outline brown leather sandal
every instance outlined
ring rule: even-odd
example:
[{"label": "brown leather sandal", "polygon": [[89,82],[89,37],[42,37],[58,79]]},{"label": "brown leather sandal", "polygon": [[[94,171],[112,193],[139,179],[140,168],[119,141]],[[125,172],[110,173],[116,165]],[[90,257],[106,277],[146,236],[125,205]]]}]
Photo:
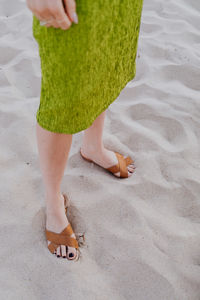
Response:
[{"label": "brown leather sandal", "polygon": [[[107,170],[112,173],[115,177],[122,178],[127,178],[128,176],[128,171],[127,166],[132,163],[134,163],[133,159],[129,156],[125,158],[124,157],[123,155],[117,152],[115,152],[116,156],[117,156],[118,162],[117,164],[112,166],[108,168],[103,168],[106,170]],[[89,162],[91,162],[95,163],[94,161],[90,159],[85,157],[81,152],[81,148],[80,151],[80,153],[83,158]],[[120,177],[114,174],[118,172],[120,172]]]},{"label": "brown leather sandal", "polygon": [[[53,254],[54,254],[56,249],[62,245],[69,246],[77,249],[76,254],[76,255],[74,259],[67,259],[75,261],[78,260],[80,255],[78,242],[77,241],[75,238],[71,237],[72,233],[74,233],[74,232],[70,223],[59,233],[56,233],[45,229],[46,239],[50,242],[48,246],[49,251]],[[65,212],[67,215],[67,209],[69,206],[69,200],[67,196],[63,193],[65,204]]]}]

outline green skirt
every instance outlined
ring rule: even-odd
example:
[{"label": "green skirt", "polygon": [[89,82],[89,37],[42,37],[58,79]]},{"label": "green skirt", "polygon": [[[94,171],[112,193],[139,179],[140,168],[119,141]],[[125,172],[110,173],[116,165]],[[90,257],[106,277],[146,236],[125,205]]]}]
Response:
[{"label": "green skirt", "polygon": [[33,14],[33,35],[38,44],[41,67],[41,86],[40,101],[36,116],[37,122],[45,129],[53,132],[62,133],[73,134],[88,128],[93,122],[119,95],[128,82],[134,78],[136,71],[136,65],[135,65],[142,10],[143,0],[77,0],[76,2],[79,24],[72,23],[71,27],[67,30],[63,30],[59,28],[41,26],[39,20]]}]

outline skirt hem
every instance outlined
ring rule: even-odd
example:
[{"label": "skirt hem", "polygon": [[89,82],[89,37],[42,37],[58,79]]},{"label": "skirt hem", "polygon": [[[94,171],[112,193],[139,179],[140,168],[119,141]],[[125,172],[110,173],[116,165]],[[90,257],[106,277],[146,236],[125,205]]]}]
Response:
[{"label": "skirt hem", "polygon": [[69,130],[65,127],[59,129],[58,127],[56,130],[55,125],[52,127],[51,124],[44,123],[39,116],[38,112],[37,111],[36,118],[36,119],[38,123],[42,128],[52,132],[57,133],[74,134],[82,131],[85,130],[90,127],[98,116],[105,110],[118,98],[122,91],[131,80],[133,80],[136,74],[136,68],[134,68],[134,74],[132,74],[132,77],[126,80],[122,86],[119,93],[119,89],[113,98],[113,100],[108,102],[103,106],[101,106],[101,108],[93,117],[91,121],[91,119],[86,123],[85,123],[73,130]]}]

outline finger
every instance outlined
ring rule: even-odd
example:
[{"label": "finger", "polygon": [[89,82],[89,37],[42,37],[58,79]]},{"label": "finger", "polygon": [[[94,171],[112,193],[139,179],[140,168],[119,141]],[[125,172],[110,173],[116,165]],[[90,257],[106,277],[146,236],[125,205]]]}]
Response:
[{"label": "finger", "polygon": [[[50,7],[45,6],[41,7],[40,8],[40,19],[48,22],[43,26],[49,27],[52,26],[56,28],[59,28],[59,25],[55,19],[54,15],[51,12],[49,8]],[[41,3],[40,5],[42,5]]]},{"label": "finger", "polygon": [[46,5],[41,1],[35,0],[35,1],[33,4],[32,1],[29,1],[29,5],[32,7],[32,11],[33,13],[40,21],[53,19],[53,17],[50,12]]},{"label": "finger", "polygon": [[54,21],[54,16],[46,9],[45,9],[41,11],[40,16],[42,20],[47,21],[49,22],[47,23],[52,23],[50,22]]},{"label": "finger", "polygon": [[62,0],[64,1],[65,9],[65,10],[71,21],[72,22],[76,23],[77,25],[78,21],[78,17],[76,13],[76,4],[75,0]]},{"label": "finger", "polygon": [[62,28],[63,29],[67,29],[71,26],[71,22],[66,13],[65,12],[64,7],[61,1],[57,1],[59,2],[56,2],[56,7],[53,3],[50,9],[52,15],[53,14],[55,21],[58,25],[58,27]]},{"label": "finger", "polygon": [[49,24],[55,28],[59,28],[60,26],[55,19],[55,18],[51,21],[47,23]]},{"label": "finger", "polygon": [[55,22],[54,20],[53,22],[53,18],[49,20],[50,21],[46,20],[45,18],[45,20],[38,16],[37,17],[41,23],[41,21],[49,21],[48,22],[43,25],[42,23],[41,26],[49,27],[53,26],[53,27],[57,26],[58,27],[60,26],[56,23]]},{"label": "finger", "polygon": [[61,27],[60,26],[52,15],[49,15],[49,17],[40,17],[42,16],[37,14],[37,18],[41,21],[46,21],[47,23],[41,26],[49,27],[53,26],[53,27],[57,28]]},{"label": "finger", "polygon": [[48,23],[43,26],[47,27],[51,27],[53,25]]},{"label": "finger", "polygon": [[37,18],[39,21],[50,21],[46,24],[42,26],[44,26],[48,27],[52,26],[51,22],[54,20],[52,15],[49,14],[44,17],[44,16],[35,12],[34,13],[34,14]]}]

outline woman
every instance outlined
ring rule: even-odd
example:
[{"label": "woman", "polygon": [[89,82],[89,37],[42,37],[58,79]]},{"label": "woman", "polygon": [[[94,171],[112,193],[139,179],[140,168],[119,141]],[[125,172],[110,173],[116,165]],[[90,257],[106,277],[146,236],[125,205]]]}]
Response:
[{"label": "woman", "polygon": [[134,171],[133,159],[105,148],[102,141],[104,121],[107,108],[118,96],[127,83],[135,76],[136,68],[135,64],[142,7],[142,0],[76,0],[46,0],[27,0],[27,5],[33,14],[33,35],[38,43],[41,62],[41,69],[42,73],[40,103],[37,112],[37,119],[36,130],[40,164],[45,188],[46,218],[46,236],[49,250],[58,256],[73,260],[79,257],[78,241],[67,218],[68,197],[60,191],[61,182],[71,146],[73,134],[85,130],[80,153],[82,157],[101,166],[118,178],[128,178]]}]

